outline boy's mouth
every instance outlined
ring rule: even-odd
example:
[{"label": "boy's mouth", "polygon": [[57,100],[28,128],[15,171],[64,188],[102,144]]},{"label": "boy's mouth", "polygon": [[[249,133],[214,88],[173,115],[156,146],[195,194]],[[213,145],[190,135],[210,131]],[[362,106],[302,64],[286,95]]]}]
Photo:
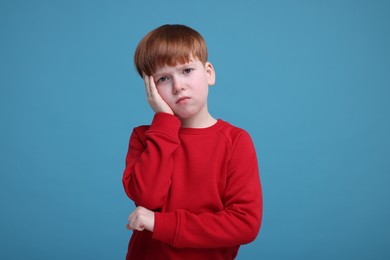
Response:
[{"label": "boy's mouth", "polygon": [[176,102],[176,104],[178,104],[188,99],[191,99],[188,97],[183,97],[179,98]]}]

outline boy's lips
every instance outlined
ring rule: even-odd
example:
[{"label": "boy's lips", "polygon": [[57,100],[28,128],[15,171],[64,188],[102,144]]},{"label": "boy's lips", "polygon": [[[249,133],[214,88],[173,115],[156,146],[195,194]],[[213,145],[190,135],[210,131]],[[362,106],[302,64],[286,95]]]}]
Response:
[{"label": "boy's lips", "polygon": [[190,99],[190,97],[181,97],[176,101],[176,105],[177,104],[185,100]]}]

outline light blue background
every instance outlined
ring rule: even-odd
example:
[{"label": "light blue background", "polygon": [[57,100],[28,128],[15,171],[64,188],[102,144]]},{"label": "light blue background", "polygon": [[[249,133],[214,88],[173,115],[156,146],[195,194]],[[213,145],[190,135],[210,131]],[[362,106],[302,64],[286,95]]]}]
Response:
[{"label": "light blue background", "polygon": [[390,57],[390,6],[389,1],[169,1],[38,1],[2,0],[0,4],[0,177],[0,259],[124,259],[130,232],[125,229],[126,219],[134,207],[123,191],[121,180],[129,136],[134,126],[151,123],[152,112],[146,103],[142,82],[133,68],[132,59],[135,48],[142,36],[157,26],[168,23],[187,24],[202,33],[209,47],[209,58],[217,71],[217,84],[210,91],[210,109],[212,114],[248,130],[252,136],[258,152],[264,195],[264,212],[263,225],[257,240],[241,249],[239,259],[390,259],[390,221],[390,144],[389,103]]}]

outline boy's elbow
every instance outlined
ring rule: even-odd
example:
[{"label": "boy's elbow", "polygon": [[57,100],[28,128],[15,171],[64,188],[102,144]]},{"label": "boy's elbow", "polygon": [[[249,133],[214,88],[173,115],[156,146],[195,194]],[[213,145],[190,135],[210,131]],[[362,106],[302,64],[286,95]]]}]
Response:
[{"label": "boy's elbow", "polygon": [[244,228],[242,230],[242,235],[241,240],[242,238],[242,244],[247,244],[254,241],[257,237],[259,233],[261,225],[262,220],[261,213],[260,215],[256,214],[256,215],[249,218],[248,219],[245,224]]},{"label": "boy's elbow", "polygon": [[259,233],[260,229],[261,222],[258,222],[257,224],[252,227],[252,231],[249,237],[249,241],[250,240],[249,242],[252,242],[256,239]]},{"label": "boy's elbow", "polygon": [[247,232],[243,232],[242,243],[243,244],[247,244],[253,242],[257,237],[260,230],[260,225],[256,223],[257,224],[253,223],[252,225],[249,225],[246,231]]}]

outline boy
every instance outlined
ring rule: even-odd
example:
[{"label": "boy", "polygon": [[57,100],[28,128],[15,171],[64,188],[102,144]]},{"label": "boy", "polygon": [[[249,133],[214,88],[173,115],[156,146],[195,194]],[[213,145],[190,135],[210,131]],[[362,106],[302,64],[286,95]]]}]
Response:
[{"label": "boy", "polygon": [[213,118],[208,111],[207,105],[208,87],[215,83],[215,72],[213,66],[207,59],[207,49],[204,40],[200,34],[187,26],[179,25],[164,25],[152,31],[143,38],[136,49],[134,60],[138,72],[144,80],[148,102],[155,114],[150,126],[135,127],[130,138],[123,180],[124,189],[137,207],[128,219],[127,229],[134,230],[128,246],[127,259],[234,259],[241,244],[249,243],[255,239],[260,228],[262,213],[262,197],[255,149],[248,133],[221,120]]}]

